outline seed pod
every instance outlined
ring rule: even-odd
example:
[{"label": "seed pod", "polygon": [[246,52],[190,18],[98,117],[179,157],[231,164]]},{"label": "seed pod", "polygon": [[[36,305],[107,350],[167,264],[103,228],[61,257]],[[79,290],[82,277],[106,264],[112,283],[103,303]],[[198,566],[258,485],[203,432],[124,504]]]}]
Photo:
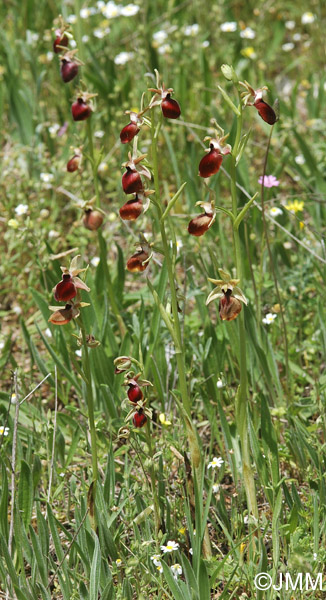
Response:
[{"label": "seed pod", "polygon": [[199,166],[199,175],[204,178],[209,177],[218,172],[222,163],[223,157],[219,150],[211,146],[211,150],[201,159]]},{"label": "seed pod", "polygon": [[61,60],[61,67],[60,71],[62,79],[65,83],[70,82],[78,73],[79,67],[77,63],[73,61],[64,58],[62,59]]},{"label": "seed pod", "polygon": [[130,402],[135,403],[143,399],[143,393],[141,389],[138,384],[130,383],[129,384],[129,388],[127,392],[128,397],[130,401]]},{"label": "seed pod", "polygon": [[132,170],[128,165],[125,172],[122,177],[122,184],[123,190],[126,194],[130,194],[135,193],[142,191],[143,187],[142,181],[140,175],[136,170]]},{"label": "seed pod", "polygon": [[162,112],[164,117],[172,119],[176,119],[180,116],[181,112],[180,106],[179,105],[177,101],[171,98],[169,93],[168,93],[162,102],[161,105]]},{"label": "seed pod", "polygon": [[58,46],[62,46],[67,47],[69,42],[68,38],[65,33],[59,29],[55,31],[55,39],[53,43],[53,49],[54,53],[58,53],[62,52],[61,48],[58,48]]},{"label": "seed pod", "polygon": [[209,215],[205,213],[202,213],[190,221],[188,227],[188,231],[190,234],[198,237],[203,235],[210,227],[214,219],[213,215]]},{"label": "seed pod", "polygon": [[86,209],[83,219],[83,223],[86,228],[92,231],[98,230],[101,226],[103,222],[103,217],[102,213],[96,210],[94,210],[88,209],[87,211]]},{"label": "seed pod", "polygon": [[82,121],[91,116],[92,110],[91,106],[86,103],[83,99],[84,98],[78,98],[72,105],[72,106],[71,110],[73,118],[75,121]]},{"label": "seed pod", "polygon": [[143,250],[140,250],[130,257],[127,262],[126,266],[128,271],[133,272],[141,272],[145,271],[148,265],[148,261],[144,264],[143,264],[149,257],[148,253]]},{"label": "seed pod", "polygon": [[224,292],[224,296],[219,302],[219,314],[221,319],[224,320],[231,321],[235,319],[239,314],[241,312],[242,306],[241,302],[236,298],[231,295],[233,291],[228,290]]},{"label": "seed pod", "polygon": [[54,289],[54,297],[56,301],[61,302],[67,302],[75,297],[77,293],[77,291],[70,274],[63,274],[62,281],[57,284]]},{"label": "seed pod", "polygon": [[276,114],[272,107],[262,99],[259,99],[254,102],[255,107],[258,111],[258,113],[263,120],[267,123],[271,125],[272,125],[276,122],[277,118]]},{"label": "seed pod", "polygon": [[139,133],[140,129],[137,125],[136,123],[131,122],[125,126],[121,131],[120,133],[120,137],[121,143],[125,144],[128,143],[133,140],[134,137]]},{"label": "seed pod", "polygon": [[147,422],[147,418],[145,414],[144,414],[142,410],[138,410],[140,411],[135,412],[132,420],[134,427],[139,428],[143,427],[146,423]]},{"label": "seed pod", "polygon": [[140,216],[143,207],[142,202],[139,198],[137,194],[134,198],[128,201],[120,208],[119,212],[121,219],[126,220],[136,220]]}]

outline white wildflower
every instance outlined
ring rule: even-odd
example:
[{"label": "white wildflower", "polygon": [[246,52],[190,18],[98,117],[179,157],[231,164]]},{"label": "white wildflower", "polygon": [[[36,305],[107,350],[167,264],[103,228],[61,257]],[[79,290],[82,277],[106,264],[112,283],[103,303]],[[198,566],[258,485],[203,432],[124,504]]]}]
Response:
[{"label": "white wildflower", "polygon": [[25,215],[28,211],[28,205],[24,204],[19,204],[15,209],[15,211],[16,215],[20,216]]},{"label": "white wildflower", "polygon": [[218,468],[220,468],[224,462],[222,458],[220,457],[213,457],[212,461],[208,464],[208,469],[213,468],[213,469]]},{"label": "white wildflower", "polygon": [[268,325],[272,324],[277,317],[277,314],[267,313],[263,319],[262,320],[263,323]]},{"label": "white wildflower", "polygon": [[139,12],[140,8],[140,7],[134,4],[129,4],[120,8],[120,14],[127,17],[136,15]]},{"label": "white wildflower", "polygon": [[256,37],[256,33],[255,32],[252,28],[248,27],[247,27],[240,32],[240,37],[246,39],[253,39]]},{"label": "white wildflower", "polygon": [[301,18],[301,23],[304,24],[304,25],[313,23],[315,20],[315,15],[311,12],[304,12]]},{"label": "white wildflower", "polygon": [[221,32],[235,32],[237,29],[237,23],[235,22],[225,22],[220,25]]},{"label": "white wildflower", "polygon": [[182,575],[182,568],[180,564],[176,563],[172,565],[170,567],[173,574],[174,579],[177,579],[179,575]]},{"label": "white wildflower", "polygon": [[271,216],[275,217],[279,216],[283,214],[283,211],[278,207],[272,207],[269,212]]},{"label": "white wildflower", "polygon": [[120,52],[114,59],[114,63],[117,65],[124,65],[134,57],[134,53],[132,52]]},{"label": "white wildflower", "polygon": [[162,544],[161,549],[164,554],[170,552],[178,550],[180,544],[174,541],[169,541],[168,540],[167,545],[163,545]]},{"label": "white wildflower", "polygon": [[193,24],[185,27],[184,32],[185,35],[188,36],[193,36],[199,33],[199,25],[196,23]]}]

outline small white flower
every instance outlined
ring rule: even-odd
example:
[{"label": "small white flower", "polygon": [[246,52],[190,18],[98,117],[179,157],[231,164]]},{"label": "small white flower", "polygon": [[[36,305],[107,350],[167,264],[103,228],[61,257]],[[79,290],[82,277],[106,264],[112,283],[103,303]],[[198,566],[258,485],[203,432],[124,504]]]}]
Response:
[{"label": "small white flower", "polygon": [[75,351],[75,355],[79,357],[82,357],[82,351],[83,350],[79,349]]},{"label": "small white flower", "polygon": [[277,314],[267,313],[263,319],[262,320],[263,323],[269,325],[274,322],[274,321],[277,317]]},{"label": "small white flower", "polygon": [[295,160],[296,164],[301,165],[303,165],[305,163],[305,159],[303,155],[301,154],[300,154],[296,156],[294,160]]},{"label": "small white flower", "polygon": [[103,162],[101,162],[98,167],[98,173],[103,176],[107,172],[109,168],[107,163]]},{"label": "small white flower", "polygon": [[49,63],[53,58],[54,54],[54,53],[50,51],[49,50],[46,54],[46,57]]},{"label": "small white flower", "polygon": [[4,437],[8,436],[9,432],[9,427],[0,426],[0,436],[4,436]]},{"label": "small white flower", "polygon": [[121,567],[122,561],[119,557],[117,560],[116,558],[116,562],[115,560],[117,566],[119,567],[120,565]]},{"label": "small white flower", "polygon": [[48,328],[46,328],[44,332],[45,336],[49,337],[50,339],[52,336],[52,334],[50,329]]},{"label": "small white flower", "polygon": [[174,541],[168,541],[166,546],[164,545],[161,546],[161,549],[164,554],[170,552],[178,550],[180,544]]},{"label": "small white flower", "polygon": [[218,468],[220,468],[224,462],[222,458],[220,457],[213,457],[212,461],[208,464],[208,469],[213,468],[213,469]]},{"label": "small white flower", "polygon": [[94,137],[99,138],[103,138],[105,134],[106,133],[102,130],[99,130],[94,132]]},{"label": "small white flower", "polygon": [[0,340],[0,350],[2,350],[4,348],[5,344],[4,340]]},{"label": "small white flower", "polygon": [[293,36],[293,40],[296,42],[301,41],[302,36],[301,35],[300,33],[295,33]]},{"label": "small white flower", "polygon": [[173,574],[174,579],[177,579],[179,575],[182,575],[182,568],[180,564],[176,563],[172,565],[170,567]]},{"label": "small white flower", "polygon": [[14,313],[18,316],[22,314],[22,309],[19,305],[15,305],[12,309]]},{"label": "small white flower", "polygon": [[58,237],[59,237],[59,232],[58,232],[54,230],[50,230],[48,234],[48,236],[50,239],[54,239]]},{"label": "small white flower", "polygon": [[90,264],[91,262],[92,266],[97,267],[100,262],[100,257],[96,256],[95,256],[91,259]]},{"label": "small white flower", "polygon": [[245,29],[240,32],[240,37],[246,39],[253,39],[256,37],[256,33],[255,32],[252,28],[248,27],[245,28]]},{"label": "small white flower", "polygon": [[301,23],[304,24],[304,25],[313,23],[315,20],[315,15],[311,12],[306,12],[302,15],[301,19]]},{"label": "small white flower", "polygon": [[245,515],[243,519],[244,524],[248,524],[249,522],[249,516],[247,515]]},{"label": "small white flower", "polygon": [[16,215],[21,216],[27,213],[29,208],[28,205],[24,204],[19,204],[15,209],[15,211]]},{"label": "small white flower", "polygon": [[163,572],[163,568],[161,564],[161,563],[157,565],[156,566],[158,571],[161,573]]},{"label": "small white flower", "polygon": [[140,8],[140,7],[134,4],[129,4],[120,8],[120,14],[127,17],[136,15],[139,12]]},{"label": "small white flower", "polygon": [[225,22],[220,25],[221,32],[235,32],[237,29],[237,23],[235,22]]},{"label": "small white flower", "polygon": [[158,30],[160,31],[155,32],[152,37],[155,42],[160,45],[166,40],[168,36],[167,32],[163,30]]},{"label": "small white flower", "polygon": [[100,39],[104,38],[106,34],[105,33],[103,29],[94,29],[93,33],[94,37]]},{"label": "small white flower", "polygon": [[314,560],[317,560],[317,553],[313,553],[313,556]]},{"label": "small white flower", "polygon": [[290,30],[293,30],[294,29],[296,24],[295,21],[291,20],[289,20],[285,22],[285,27]]},{"label": "small white flower", "polygon": [[54,175],[50,173],[41,172],[40,174],[40,178],[44,183],[48,183],[50,182],[54,179]]},{"label": "small white flower", "polygon": [[59,130],[61,126],[57,123],[51,125],[48,129],[51,139],[52,138],[56,137],[56,135]]},{"label": "small white flower", "polygon": [[208,40],[206,40],[202,42],[202,47],[205,48],[209,47],[210,43]]},{"label": "small white flower", "polygon": [[219,389],[223,387],[224,386],[223,382],[221,378],[220,377],[217,381],[216,386],[217,384],[217,388],[219,388]]},{"label": "small white flower", "polygon": [[294,45],[292,42],[289,42],[282,45],[282,47],[283,51],[288,52],[294,49],[295,46]]},{"label": "small white flower", "polygon": [[134,54],[133,52],[120,52],[114,59],[114,63],[117,65],[124,65],[130,60],[133,58]]},{"label": "small white flower", "polygon": [[172,52],[172,49],[170,44],[164,44],[158,48],[158,53],[163,55],[164,54],[168,54]]},{"label": "small white flower", "polygon": [[70,47],[72,48],[76,48],[77,46],[77,44],[75,40],[73,39],[72,38],[69,42]]},{"label": "small white flower", "polygon": [[11,396],[11,404],[17,404],[17,397],[15,393],[14,392]]},{"label": "small white flower", "polygon": [[193,555],[193,551],[192,546],[189,550],[189,552],[192,556]]},{"label": "small white flower", "polygon": [[105,7],[105,3],[104,0],[98,0],[98,3],[97,1],[96,5],[98,9],[98,10],[103,11],[101,10]]},{"label": "small white flower", "polygon": [[100,9],[102,13],[105,17],[109,19],[118,17],[120,14],[121,8],[120,6],[115,4],[115,2],[111,1],[109,1],[106,5],[101,8]]},{"label": "small white flower", "polygon": [[82,8],[80,11],[80,16],[82,19],[86,19],[90,17],[91,16],[91,12],[90,8]]},{"label": "small white flower", "polygon": [[199,31],[199,25],[196,23],[193,24],[185,27],[184,32],[185,35],[188,36],[192,36],[196,35]]},{"label": "small white flower", "polygon": [[75,24],[77,21],[77,16],[74,14],[72,14],[68,16],[66,20],[67,20],[67,23],[71,24]]},{"label": "small white flower", "polygon": [[283,214],[283,211],[278,207],[272,207],[269,212],[271,216],[275,217],[279,216]]},{"label": "small white flower", "polygon": [[212,486],[212,490],[214,494],[218,493],[219,489],[220,489],[220,485],[219,484],[215,484]]},{"label": "small white flower", "polygon": [[86,44],[86,42],[87,44],[89,40],[89,36],[88,35],[84,35],[83,37],[82,35],[82,42]]},{"label": "small white flower", "polygon": [[154,565],[158,567],[161,566],[161,559],[160,561],[161,556],[157,554],[156,554],[152,556],[151,557],[152,562],[153,560]]}]

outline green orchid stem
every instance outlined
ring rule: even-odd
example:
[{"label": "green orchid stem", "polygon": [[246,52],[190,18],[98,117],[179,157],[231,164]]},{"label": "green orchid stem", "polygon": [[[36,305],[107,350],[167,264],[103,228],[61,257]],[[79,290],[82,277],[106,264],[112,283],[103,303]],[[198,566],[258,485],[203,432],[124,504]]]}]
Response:
[{"label": "green orchid stem", "polygon": [[[93,501],[93,505],[95,505],[96,488],[98,477],[97,445],[95,425],[94,414],[94,404],[91,371],[90,366],[86,333],[81,314],[78,318],[82,336],[82,358],[86,389],[86,398],[88,413],[88,418],[91,441],[92,468],[93,480],[92,497]],[[94,519],[92,525],[95,530],[96,528]],[[91,509],[90,512],[92,514]]]},{"label": "green orchid stem", "polygon": [[[96,199],[96,205],[99,209],[101,204],[100,197],[99,182],[97,168],[98,166],[95,158],[92,128],[92,116],[87,121],[87,129],[88,147],[93,176]],[[109,268],[106,268],[106,278],[108,298],[113,312],[117,320],[121,336],[126,335],[126,327],[121,315],[115,298],[112,281]],[[99,229],[98,234],[99,245],[101,248],[101,240],[102,234]]]},{"label": "green orchid stem", "polygon": [[[164,255],[167,268],[171,299],[171,304],[174,330],[177,343],[176,352],[176,357],[179,380],[179,387],[182,403],[187,419],[183,418],[185,425],[188,440],[192,466],[196,474],[197,481],[201,481],[202,475],[202,460],[198,438],[193,429],[190,425],[191,421],[191,403],[186,378],[185,355],[179,318],[177,296],[173,264],[170,253],[170,248],[165,227],[165,220],[162,219],[163,213],[162,205],[160,201],[159,173],[158,168],[157,143],[157,137],[160,127],[155,125],[155,114],[153,109],[152,111],[151,122],[152,160],[155,194],[155,204],[157,211],[157,219],[159,224]],[[211,557],[211,550],[208,533],[207,531],[203,543],[203,550],[206,558]]]},{"label": "green orchid stem", "polygon": [[261,203],[263,226],[267,249],[269,258],[269,262],[273,277],[278,301],[280,307],[280,311],[283,333],[283,337],[285,361],[285,385],[287,405],[289,402],[289,387],[291,388],[293,383],[292,378],[292,374],[289,365],[288,338],[287,333],[287,329],[282,300],[279,288],[277,276],[275,271],[274,262],[270,246],[268,233],[268,229],[265,214],[265,203],[264,201],[265,193],[264,179],[266,174],[267,162],[273,129],[272,125],[269,137],[266,150],[263,168],[263,183],[261,187]]},{"label": "green orchid stem", "polygon": [[88,149],[91,162],[94,184],[96,199],[96,206],[100,207],[100,197],[99,184],[97,168],[97,164],[95,159],[93,139],[92,128],[92,116],[86,120],[87,127]]},{"label": "green orchid stem", "polygon": [[147,444],[149,452],[149,456],[151,460],[151,464],[149,468],[150,477],[151,481],[151,489],[153,497],[154,511],[155,525],[156,537],[158,540],[158,535],[161,528],[160,508],[158,496],[157,492],[155,471],[154,467],[153,456],[154,455],[152,441],[152,436],[149,419],[146,424],[146,436]]},{"label": "green orchid stem", "polygon": [[[242,310],[238,318],[240,355],[240,383],[236,397],[235,413],[237,430],[239,434],[241,444],[242,462],[243,480],[246,494],[249,513],[258,521],[258,511],[253,473],[251,467],[250,446],[249,441],[247,411],[248,395],[247,365],[246,352],[245,310]],[[233,230],[236,268],[236,277],[242,282],[243,276],[242,256],[240,242],[239,230],[237,198],[236,177],[236,160],[241,136],[242,126],[242,107],[240,93],[240,114],[237,118],[237,125],[236,136],[232,151],[230,172],[231,180],[232,209],[234,217],[234,223]]]}]

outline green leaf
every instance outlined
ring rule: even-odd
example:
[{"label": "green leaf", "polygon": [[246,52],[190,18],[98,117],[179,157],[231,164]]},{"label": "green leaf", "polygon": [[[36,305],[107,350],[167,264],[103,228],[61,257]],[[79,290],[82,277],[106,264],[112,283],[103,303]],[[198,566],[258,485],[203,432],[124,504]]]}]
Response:
[{"label": "green leaf", "polygon": [[101,555],[99,541],[97,535],[93,532],[92,532],[95,544],[94,549],[91,567],[90,580],[90,585],[89,600],[98,600],[98,593],[100,580],[101,560]]},{"label": "green leaf", "polygon": [[27,530],[31,520],[33,507],[34,491],[32,473],[28,463],[22,460],[18,487],[18,504],[22,517],[22,522]]}]

